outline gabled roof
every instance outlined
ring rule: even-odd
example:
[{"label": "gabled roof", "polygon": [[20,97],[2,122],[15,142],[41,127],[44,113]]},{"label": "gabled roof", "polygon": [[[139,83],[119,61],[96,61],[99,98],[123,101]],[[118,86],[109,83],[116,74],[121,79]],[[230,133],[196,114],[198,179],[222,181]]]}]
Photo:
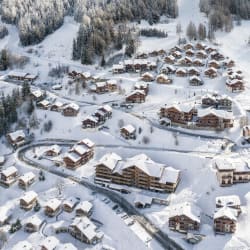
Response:
[{"label": "gabled roof", "polygon": [[46,207],[50,207],[52,210],[56,210],[61,204],[61,201],[56,198],[52,198],[54,199],[50,199],[45,205]]},{"label": "gabled roof", "polygon": [[87,201],[83,201],[81,202],[76,206],[76,210],[79,210],[77,209],[84,211],[85,213],[89,213],[93,207],[93,204],[91,202]]},{"label": "gabled roof", "polygon": [[129,132],[130,133],[134,133],[136,129],[133,125],[129,124],[130,125],[127,125],[121,128],[122,129],[123,129]]},{"label": "gabled roof", "polygon": [[2,171],[2,173],[3,175],[8,177],[9,176],[17,172],[18,171],[16,167],[12,166],[10,167],[9,167]]},{"label": "gabled roof", "polygon": [[28,191],[30,192],[26,192],[20,199],[21,200],[22,199],[23,200],[27,203],[29,203],[34,199],[38,197],[37,193],[33,191]]},{"label": "gabled roof", "polygon": [[237,221],[237,212],[236,210],[225,206],[225,207],[220,208],[216,213],[215,211],[214,218],[214,219],[218,219],[224,217],[225,217],[231,220],[236,221]]},{"label": "gabled roof", "polygon": [[241,203],[240,199],[238,195],[228,195],[226,196],[220,196],[216,197],[216,204],[217,204],[224,207],[225,206],[229,206],[227,207],[234,206],[240,206],[241,204]]},{"label": "gabled roof", "polygon": [[12,250],[34,250],[35,248],[33,247],[31,243],[26,240],[22,241],[20,241],[12,247]]},{"label": "gabled roof", "polygon": [[113,153],[108,153],[103,156],[99,161],[99,164],[103,164],[104,165],[112,171],[116,166],[118,162],[122,160],[122,158],[118,155],[117,154],[112,152]]},{"label": "gabled roof", "polygon": [[19,180],[24,181],[22,182],[26,183],[35,178],[35,174],[32,172],[28,172],[26,173],[21,176],[20,176]]},{"label": "gabled roof", "polygon": [[69,197],[63,201],[63,205],[65,205],[72,208],[80,201],[75,197],[73,196],[71,197]]},{"label": "gabled roof", "polygon": [[25,220],[25,224],[31,224],[37,227],[40,227],[44,221],[44,220],[45,219],[40,216],[36,214],[32,215],[34,216],[29,217]]},{"label": "gabled roof", "polygon": [[196,222],[200,223],[200,220],[201,212],[200,208],[193,204],[188,202],[182,202],[184,203],[177,204],[170,207],[169,218],[177,216],[182,216],[182,215],[186,216]]},{"label": "gabled roof", "polygon": [[53,250],[57,247],[60,242],[59,241],[56,237],[52,236],[48,236],[50,237],[45,238],[41,243],[40,245],[44,247],[48,250]]},{"label": "gabled roof", "polygon": [[8,134],[12,141],[16,141],[17,138],[22,137],[20,138],[25,138],[25,134],[23,130],[18,130],[14,132]]}]

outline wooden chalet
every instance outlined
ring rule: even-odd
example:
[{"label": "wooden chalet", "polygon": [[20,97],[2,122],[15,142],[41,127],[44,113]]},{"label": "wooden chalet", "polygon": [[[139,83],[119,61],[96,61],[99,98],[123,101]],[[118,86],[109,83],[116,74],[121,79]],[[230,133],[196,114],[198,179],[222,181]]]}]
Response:
[{"label": "wooden chalet", "polygon": [[150,82],[154,81],[154,77],[151,73],[147,72],[143,74],[142,73],[141,80],[146,82]]},{"label": "wooden chalet", "polygon": [[24,144],[25,144],[26,140],[26,136],[23,130],[17,130],[17,131],[7,134],[7,136],[6,136],[9,143],[14,147],[18,147]]},{"label": "wooden chalet", "polygon": [[13,166],[7,168],[6,169],[1,171],[0,174],[0,184],[1,184],[7,187],[11,186],[14,182],[16,182],[18,175],[18,170]]},{"label": "wooden chalet", "polygon": [[116,64],[112,66],[112,70],[113,74],[121,74],[125,72],[125,66],[122,64]]},{"label": "wooden chalet", "polygon": [[199,109],[198,112],[198,117],[196,122],[196,126],[199,127],[209,128],[214,129],[223,130],[227,128],[232,128],[233,126],[234,121],[231,113],[225,111],[217,110],[213,110],[209,108],[207,109]]},{"label": "wooden chalet", "polygon": [[[141,52],[143,53],[139,53],[136,55],[136,59],[147,59],[149,55],[147,53]],[[158,56],[158,55],[157,51],[152,51],[154,52],[151,52],[150,56]]]},{"label": "wooden chalet", "polygon": [[126,102],[129,103],[141,103],[145,102],[146,97],[146,93],[142,90],[135,90],[133,91],[129,94],[126,96]]},{"label": "wooden chalet", "polygon": [[192,121],[194,116],[198,115],[197,114],[197,110],[194,106],[190,105],[172,105],[174,106],[169,106],[161,108],[160,111],[160,118],[166,118],[170,119],[171,123],[182,124],[186,124]]},{"label": "wooden chalet", "polygon": [[77,104],[73,103],[70,103],[63,107],[62,112],[63,115],[66,116],[77,116],[80,110],[80,108]]},{"label": "wooden chalet", "polygon": [[209,56],[207,54],[204,50],[200,50],[196,52],[196,58],[201,59],[205,59]]},{"label": "wooden chalet", "polygon": [[185,56],[192,57],[195,55],[195,51],[192,49],[187,49],[189,50],[186,50],[185,54],[187,55]]},{"label": "wooden chalet", "polygon": [[50,200],[45,204],[44,209],[45,216],[46,215],[49,217],[54,217],[59,211],[61,207],[61,201],[55,198],[54,198]]},{"label": "wooden chalet", "polygon": [[106,83],[107,87],[107,89],[109,92],[113,92],[118,90],[118,85],[117,80],[113,79],[112,80],[108,80]]},{"label": "wooden chalet", "polygon": [[134,89],[137,90],[139,90],[144,91],[146,95],[148,94],[149,90],[149,85],[147,83],[143,82],[138,82],[134,85]]},{"label": "wooden chalet", "polygon": [[82,242],[89,244],[95,244],[101,241],[102,237],[103,237],[103,233],[99,232],[97,232],[97,228],[95,225],[88,217],[84,216],[82,217],[76,217],[69,227],[69,233],[75,238]]},{"label": "wooden chalet", "polygon": [[225,58],[222,54],[217,51],[214,51],[210,53],[211,60],[212,59],[217,60],[218,61],[226,59]]},{"label": "wooden chalet", "polygon": [[183,68],[178,68],[175,73],[177,75],[175,76],[182,77],[186,77],[187,75],[187,70]]},{"label": "wooden chalet", "polygon": [[193,64],[193,60],[189,57],[188,58],[187,56],[183,58],[178,61],[178,64],[184,66],[191,66]]},{"label": "wooden chalet", "polygon": [[229,91],[234,92],[239,92],[244,91],[245,88],[244,83],[242,80],[235,79],[233,80],[228,80],[226,81],[226,85]]},{"label": "wooden chalet", "polygon": [[177,204],[170,207],[169,222],[169,228],[172,230],[184,233],[186,233],[190,231],[199,230],[201,221],[200,220],[201,214],[201,210],[196,206],[195,205],[188,202],[184,202],[184,203]]},{"label": "wooden chalet", "polygon": [[92,91],[98,94],[102,94],[108,92],[108,88],[107,83],[106,81],[97,81],[99,82],[95,82],[93,86],[91,88]]},{"label": "wooden chalet", "polygon": [[28,82],[33,83],[38,77],[38,75],[34,75],[29,73],[16,71],[10,71],[7,76],[9,80],[19,81],[24,82]]},{"label": "wooden chalet", "polygon": [[212,60],[208,62],[208,67],[212,67],[216,69],[219,69],[220,67],[220,63],[219,62],[215,60]]},{"label": "wooden chalet", "polygon": [[200,77],[196,75],[192,75],[189,79],[189,84],[192,86],[199,86],[203,85],[203,82]]},{"label": "wooden chalet", "polygon": [[31,101],[32,100],[36,102],[39,102],[43,100],[45,97],[46,96],[44,91],[40,90],[32,90],[30,94]]},{"label": "wooden chalet", "polygon": [[81,202],[77,205],[75,210],[76,214],[76,216],[80,217],[85,216],[90,217],[92,215],[93,209],[93,204],[91,202],[87,201],[83,201]]},{"label": "wooden chalet", "polygon": [[182,53],[178,51],[176,51],[172,53],[172,56],[176,58],[176,59],[180,59],[182,57]]},{"label": "wooden chalet", "polygon": [[27,188],[35,182],[35,177],[36,177],[34,173],[32,172],[28,172],[23,175],[19,177],[18,182],[18,186],[21,188],[26,190]]},{"label": "wooden chalet", "polygon": [[183,50],[179,45],[175,45],[173,48],[172,47],[170,51],[172,52],[179,51],[177,52],[182,52]]},{"label": "wooden chalet", "polygon": [[222,208],[221,208],[216,212],[215,212],[213,220],[214,220],[214,228],[215,232],[220,233],[233,233],[236,231],[237,215],[237,211],[226,206]]},{"label": "wooden chalet", "polygon": [[44,223],[45,221],[44,219],[36,214],[32,216],[27,218],[23,224],[24,231],[28,233],[30,233],[39,232],[39,231]]},{"label": "wooden chalet", "polygon": [[37,201],[37,197],[38,197],[37,193],[33,191],[28,191],[30,192],[26,192],[20,199],[20,203],[19,201],[20,207],[22,209],[27,210],[31,210],[35,205]]},{"label": "wooden chalet", "polygon": [[54,102],[52,105],[51,103],[50,110],[52,111],[61,112],[62,109],[64,105],[62,102],[58,101]]},{"label": "wooden chalet", "polygon": [[168,75],[163,74],[159,74],[156,78],[156,82],[162,84],[170,84],[174,81],[167,76]]},{"label": "wooden chalet", "polygon": [[82,121],[82,128],[96,128],[99,124],[98,118],[95,116],[86,116]]},{"label": "wooden chalet", "polygon": [[233,184],[242,183],[246,183],[250,181],[250,167],[249,162],[241,159],[229,159],[231,158],[224,159],[218,158],[215,162],[215,167],[217,170],[217,178],[220,186],[224,187],[227,186],[232,186]]},{"label": "wooden chalet", "polygon": [[172,55],[168,55],[170,56],[166,56],[164,59],[165,63],[170,64],[175,64],[175,62],[176,58]]},{"label": "wooden chalet", "polygon": [[235,61],[230,59],[229,60],[225,60],[223,63],[223,66],[227,68],[231,68],[235,66]]},{"label": "wooden chalet", "polygon": [[200,71],[195,67],[191,67],[187,69],[188,75],[191,76],[199,76],[200,75]]},{"label": "wooden chalet", "polygon": [[51,157],[54,157],[60,155],[60,154],[62,150],[62,148],[58,145],[55,144],[55,145],[50,146],[45,150],[44,155]]},{"label": "wooden chalet", "polygon": [[205,50],[206,46],[206,44],[198,42],[195,46],[196,49],[199,50]]},{"label": "wooden chalet", "polygon": [[213,78],[217,77],[218,73],[217,75],[217,69],[216,69],[212,67],[209,68],[204,71],[205,76],[209,78]]},{"label": "wooden chalet", "polygon": [[197,58],[198,59],[194,59],[193,62],[193,66],[200,67],[204,66],[205,64],[202,60]]},{"label": "wooden chalet", "polygon": [[216,206],[217,210],[219,208],[228,207],[237,211],[237,216],[239,216],[242,211],[241,208],[241,203],[240,199],[238,195],[225,195],[227,196],[222,196],[216,197]]},{"label": "wooden chalet", "polygon": [[43,100],[39,102],[36,104],[37,107],[41,109],[48,110],[50,108],[51,104],[48,100]]},{"label": "wooden chalet", "polygon": [[127,125],[121,128],[120,131],[121,136],[125,138],[126,139],[136,139],[136,128],[133,126],[129,124],[130,125]]},{"label": "wooden chalet", "polygon": [[187,50],[185,51],[192,49],[193,50],[194,49],[194,45],[190,43],[188,43],[183,46],[184,50]]},{"label": "wooden chalet", "polygon": [[72,212],[79,202],[79,200],[77,198],[73,197],[69,197],[63,201],[62,205],[63,211],[70,213]]}]

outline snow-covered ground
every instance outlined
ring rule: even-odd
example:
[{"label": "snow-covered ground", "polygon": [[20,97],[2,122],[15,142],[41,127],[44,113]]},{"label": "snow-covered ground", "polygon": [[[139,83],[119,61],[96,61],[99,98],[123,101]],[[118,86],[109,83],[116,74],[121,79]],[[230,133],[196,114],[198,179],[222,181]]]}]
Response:
[{"label": "snow-covered ground", "polygon": [[[145,215],[186,249],[209,250],[250,249],[250,228],[248,223],[250,216],[250,205],[249,184],[245,184],[224,188],[219,187],[214,170],[211,163],[211,155],[219,155],[223,153],[221,150],[222,140],[203,139],[198,136],[178,135],[178,142],[172,132],[157,127],[153,127],[149,120],[156,121],[159,108],[166,104],[199,101],[202,94],[215,92],[228,95],[234,99],[233,113],[237,119],[245,115],[246,109],[250,111],[249,90],[250,73],[248,69],[249,65],[250,48],[247,44],[249,33],[250,21],[242,21],[242,26],[235,26],[233,32],[226,34],[219,31],[216,35],[218,49],[225,55],[236,61],[237,68],[243,69],[246,82],[246,90],[239,94],[233,94],[228,92],[225,87],[225,80],[221,75],[215,80],[206,80],[203,87],[190,87],[186,78],[182,79],[174,76],[173,85],[159,85],[154,82],[150,84],[146,103],[134,106],[130,113],[122,109],[114,109],[112,118],[105,123],[108,128],[104,130],[85,130],[81,128],[81,123],[84,116],[92,114],[103,102],[115,101],[120,102],[124,101],[124,95],[117,93],[101,95],[93,95],[84,90],[79,94],[75,93],[74,85],[69,88],[66,77],[55,81],[63,84],[63,90],[47,93],[50,99],[55,99],[65,102],[74,101],[81,106],[80,111],[77,117],[64,117],[60,113],[36,109],[35,113],[40,125],[39,129],[32,129],[36,139],[70,139],[79,140],[86,137],[103,146],[96,149],[95,158],[86,165],[76,170],[74,174],[92,180],[94,175],[94,164],[107,152],[114,151],[124,158],[133,156],[143,151],[153,159],[181,170],[181,181],[176,192],[168,197],[173,204],[183,201],[193,201],[203,210],[201,233],[207,236],[196,246],[187,245],[183,239],[183,235],[170,231],[168,227],[169,207],[154,206],[143,211]],[[96,66],[85,66],[71,60],[71,51],[73,39],[76,35],[79,25],[70,17],[66,17],[63,26],[47,37],[39,44],[24,48],[20,46],[17,30],[14,26],[8,25],[9,35],[0,41],[0,49],[7,48],[15,53],[30,57],[30,61],[23,70],[39,74],[38,83],[49,82],[56,80],[47,76],[50,69],[59,65],[69,65],[71,69],[90,72],[108,79],[113,78],[117,80],[125,93],[129,93],[139,78],[139,74],[126,74],[113,76],[109,69],[100,69]],[[70,180],[62,180],[65,186],[62,199],[73,194],[83,200],[91,200],[95,207],[93,217],[104,224],[99,229],[105,233],[103,242],[119,250],[150,249],[157,250],[162,248],[153,240],[147,246],[145,242],[148,236],[138,224],[129,227],[112,209],[113,203],[107,204],[103,201],[103,197],[79,186]],[[200,23],[207,24],[207,20],[203,14],[199,12],[199,0],[179,0],[179,17],[175,20],[164,21],[152,26],[168,32],[168,38],[142,38],[138,51],[149,52],[155,49],[169,49],[177,44],[176,24],[181,23],[184,37],[187,25],[191,21],[197,25]],[[207,216],[213,216],[216,195],[238,194],[241,199],[243,212],[239,218],[236,232],[232,235],[215,235],[213,231],[213,221]],[[24,212],[18,208],[18,200],[23,193],[15,183],[11,188],[7,189],[0,187],[0,193],[6,194],[0,196],[0,206],[15,208],[15,212],[12,221],[18,218],[25,219],[35,212]],[[47,172],[45,182],[36,181],[30,188],[38,193],[42,204],[49,198],[59,196],[55,186],[58,180]],[[25,234],[22,229],[15,234],[11,235],[4,249],[9,250],[19,241],[26,239],[35,245],[44,237],[39,234]],[[126,141],[119,134],[119,125],[121,119],[125,124],[133,124],[137,130],[142,129],[136,140]],[[18,163],[13,155],[9,155],[4,167],[16,164],[20,174],[31,170],[38,175],[38,171]],[[93,246],[84,245],[61,233],[58,237],[62,243],[71,242],[78,248],[101,249],[101,245]],[[238,119],[234,128],[227,132],[219,133],[221,137],[225,136],[237,141],[241,134]],[[17,85],[0,81],[0,91],[8,95]],[[137,192],[151,196],[151,193],[134,189],[132,194],[126,195],[127,199],[132,202],[134,197]],[[45,122],[50,120],[53,124],[51,131],[46,133],[42,128]],[[0,146],[0,155],[9,154],[12,150],[6,147],[3,142]],[[47,164],[48,168],[55,168],[54,164],[47,159],[40,162]],[[198,133],[216,135],[213,131],[198,131]],[[143,20],[138,27],[149,27],[148,23]],[[160,151],[156,148],[171,149],[177,152]],[[149,137],[149,144],[143,144],[143,137]],[[34,151],[28,151],[27,156],[33,159]],[[44,148],[36,148],[35,153],[39,154]],[[248,158],[249,152],[246,148],[243,155]],[[105,148],[105,145],[117,145],[117,147]],[[91,101],[94,105],[82,104]],[[183,150],[190,153],[182,153]]]}]

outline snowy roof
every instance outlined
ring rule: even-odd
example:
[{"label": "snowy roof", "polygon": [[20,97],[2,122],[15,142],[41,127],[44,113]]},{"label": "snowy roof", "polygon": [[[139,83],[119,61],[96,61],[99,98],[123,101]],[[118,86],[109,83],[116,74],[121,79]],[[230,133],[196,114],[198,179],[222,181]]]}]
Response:
[{"label": "snowy roof", "polygon": [[106,154],[99,160],[99,164],[102,164],[109,168],[111,170],[113,170],[116,166],[118,162],[122,160],[122,158],[118,155],[117,154],[112,152],[113,153],[108,153]]},{"label": "snowy roof", "polygon": [[111,79],[107,81],[107,84],[113,85],[117,85],[117,80],[115,79]]},{"label": "snowy roof", "polygon": [[83,121],[87,121],[88,120],[92,121],[96,123],[98,123],[98,119],[95,117],[91,115],[89,115],[85,117],[84,116]]},{"label": "snowy roof", "polygon": [[200,82],[201,82],[201,78],[195,75],[190,77],[190,81],[192,81],[196,80]]},{"label": "snowy roof", "polygon": [[217,69],[216,69],[213,67],[209,67],[209,68],[205,70],[205,72],[212,71],[215,73],[217,73]]},{"label": "snowy roof", "polygon": [[26,240],[22,241],[20,241],[12,247],[12,250],[34,250],[34,249],[31,243]]},{"label": "snowy roof", "polygon": [[57,208],[61,205],[61,201],[56,198],[52,198],[54,199],[50,199],[45,205],[45,207],[49,207],[53,210],[57,210]]},{"label": "snowy roof", "polygon": [[150,204],[151,206],[153,198],[152,197],[140,194],[136,194],[134,201],[134,203],[138,203],[145,204],[143,205]]},{"label": "snowy roof", "polygon": [[182,68],[178,68],[176,71],[177,73],[180,72],[186,73],[188,71],[186,69]]},{"label": "snowy roof", "polygon": [[87,201],[83,201],[81,202],[76,206],[76,210],[81,210],[87,213],[89,213],[93,207],[93,204],[91,202]]},{"label": "snowy roof", "polygon": [[76,104],[74,103],[70,103],[68,104],[64,107],[64,109],[69,108],[71,108],[77,111],[81,108]]},{"label": "snowy roof", "polygon": [[3,164],[5,161],[5,157],[4,156],[0,156],[0,164]]},{"label": "snowy roof", "polygon": [[170,56],[166,56],[166,58],[171,60],[175,60],[175,57],[172,55],[168,55]]},{"label": "snowy roof", "polygon": [[93,223],[89,218],[84,216],[79,218],[78,217],[74,219],[73,223],[70,225],[75,226],[76,226],[81,232],[89,241],[93,240],[93,238],[97,236],[96,227]]},{"label": "snowy roof", "polygon": [[122,129],[123,129],[129,132],[130,133],[134,133],[136,129],[133,125],[129,124],[130,125],[127,125],[121,128]]},{"label": "snowy roof", "polygon": [[67,199],[63,201],[63,205],[65,205],[72,208],[80,201],[75,197],[73,195],[72,197],[68,197]]},{"label": "snowy roof", "polygon": [[41,242],[41,246],[47,249],[48,250],[54,250],[60,242],[59,241],[56,237],[52,236],[50,236],[46,238]]},{"label": "snowy roof", "polygon": [[77,249],[73,244],[69,243],[64,243],[66,244],[62,244],[57,247],[56,250],[77,250]]},{"label": "snowy roof", "polygon": [[107,83],[104,81],[100,82],[96,82],[95,85],[97,87],[105,87]]},{"label": "snowy roof", "polygon": [[138,89],[143,88],[147,88],[148,86],[148,84],[144,82],[136,82],[134,86],[134,87]]},{"label": "snowy roof", "polygon": [[35,96],[37,98],[41,97],[41,95],[42,97],[44,93],[42,92],[44,91],[38,90],[34,90],[36,91],[31,91],[31,94]]},{"label": "snowy roof", "polygon": [[46,151],[52,151],[57,154],[59,154],[61,151],[61,147],[60,146],[55,144],[56,145],[53,145],[49,147],[48,147]]},{"label": "snowy roof", "polygon": [[18,139],[16,138],[22,137],[20,138],[25,138],[25,134],[23,130],[18,130],[14,132],[8,134],[12,141],[16,141]]},{"label": "snowy roof", "polygon": [[165,167],[163,173],[163,174],[160,180],[161,183],[177,183],[179,177],[180,171],[175,169],[172,167]]},{"label": "snowy roof", "polygon": [[226,218],[230,219],[234,221],[237,221],[237,211],[234,209],[230,208],[226,206],[221,208],[216,212],[215,211],[214,218],[215,219],[217,219],[223,217],[228,217]]},{"label": "snowy roof", "polygon": [[84,139],[78,142],[78,144],[83,144],[90,148],[94,147],[95,145],[95,143],[89,139],[87,138]]},{"label": "snowy roof", "polygon": [[163,74],[159,74],[157,77],[157,79],[162,78],[166,80],[170,79],[169,78],[167,75]]},{"label": "snowy roof", "polygon": [[240,199],[238,195],[229,195],[225,196],[220,196],[216,197],[216,204],[217,204],[224,207],[225,206],[240,206],[241,204],[241,203]]},{"label": "snowy roof", "polygon": [[231,112],[229,112],[222,110],[217,110],[210,108],[206,108],[208,109],[198,109],[198,117],[204,117],[211,114],[221,118],[228,119],[233,119],[233,116]]},{"label": "snowy roof", "polygon": [[234,85],[238,83],[243,84],[243,81],[238,79],[232,79],[234,80],[229,80],[227,81],[227,85]]},{"label": "snowy roof", "polygon": [[218,170],[234,170],[235,168],[235,166],[233,166],[232,162],[229,161],[229,159],[227,159],[220,157],[221,158],[217,158],[215,162],[216,166]]},{"label": "snowy roof", "polygon": [[29,74],[25,72],[15,71],[10,71],[8,74],[8,76],[23,77],[27,76]]},{"label": "snowy roof", "polygon": [[153,74],[149,73],[150,72],[146,72],[142,74],[142,78],[147,77],[154,78]]},{"label": "snowy roof", "polygon": [[169,108],[174,108],[181,112],[189,113],[194,107],[194,105],[192,104],[186,104],[182,103],[184,104],[175,104],[171,106],[166,107]]},{"label": "snowy roof", "polygon": [[81,156],[73,152],[68,152],[70,153],[66,153],[64,157],[67,158],[68,158],[73,162],[78,162],[81,158]]},{"label": "snowy roof", "polygon": [[135,166],[145,173],[149,176],[160,178],[161,178],[165,165],[158,163],[155,162],[146,155],[144,154],[140,154],[130,158],[129,157],[123,165],[121,170],[123,170],[130,167]]},{"label": "snowy roof", "polygon": [[215,96],[208,93],[209,94],[207,94],[203,96],[202,95],[202,99],[208,99],[206,98],[213,99],[215,101],[216,101],[216,97]]},{"label": "snowy roof", "polygon": [[38,75],[33,74],[29,74],[29,73],[25,76],[27,80],[28,79],[32,79],[30,80],[36,79]]},{"label": "snowy roof", "polygon": [[106,104],[106,105],[100,107],[99,109],[102,109],[106,111],[107,112],[112,112],[112,107],[111,106]]},{"label": "snowy roof", "polygon": [[213,64],[220,65],[220,63],[218,61],[214,60],[210,60],[208,64]]},{"label": "snowy roof", "polygon": [[88,152],[89,149],[84,145],[80,145],[76,144],[77,145],[74,145],[70,151],[73,152],[75,152],[81,156],[87,152]]},{"label": "snowy roof", "polygon": [[200,72],[199,69],[198,69],[195,67],[192,67],[188,68],[189,73],[191,71]]},{"label": "snowy roof", "polygon": [[51,104],[50,103],[48,100],[43,100],[38,103],[38,104],[43,106],[47,106]]},{"label": "snowy roof", "polygon": [[12,166],[10,167],[9,167],[2,171],[2,173],[3,175],[9,177],[7,176],[11,176],[11,175],[16,173],[18,171],[16,167]]},{"label": "snowy roof", "polygon": [[32,215],[34,216],[29,217],[25,220],[25,224],[31,224],[37,227],[40,227],[41,225],[44,221],[44,219],[40,216],[36,214]]},{"label": "snowy roof", "polygon": [[128,94],[127,97],[131,96],[135,94],[140,94],[145,96],[146,95],[144,90],[137,90],[139,89],[135,90]]},{"label": "snowy roof", "polygon": [[188,202],[182,202],[184,203],[177,204],[170,207],[170,211],[169,215],[170,219],[171,217],[180,216],[184,215],[196,222],[200,223],[200,220],[201,212],[200,208],[195,205]]},{"label": "snowy roof", "polygon": [[57,101],[52,104],[52,105],[60,108],[61,107],[65,104],[61,103],[63,102]]},{"label": "snowy roof", "polygon": [[19,180],[24,181],[22,182],[27,183],[31,180],[35,178],[35,174],[32,172],[28,172],[26,173],[19,178]]},{"label": "snowy roof", "polygon": [[90,78],[91,77],[91,73],[89,72],[82,72],[84,73],[80,73],[86,78]]}]

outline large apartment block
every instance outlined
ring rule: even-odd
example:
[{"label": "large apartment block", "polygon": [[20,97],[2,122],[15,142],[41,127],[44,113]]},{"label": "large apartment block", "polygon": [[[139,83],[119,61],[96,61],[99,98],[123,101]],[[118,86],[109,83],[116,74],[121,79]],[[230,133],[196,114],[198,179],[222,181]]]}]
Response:
[{"label": "large apartment block", "polygon": [[114,153],[108,153],[101,158],[96,166],[96,171],[95,182],[100,184],[107,183],[113,183],[122,185],[133,186],[144,189],[160,192],[174,192],[180,180],[180,171],[175,169],[171,167],[167,167],[163,164],[157,163],[152,160],[145,154],[140,154],[126,160],[122,160],[120,156]]}]

